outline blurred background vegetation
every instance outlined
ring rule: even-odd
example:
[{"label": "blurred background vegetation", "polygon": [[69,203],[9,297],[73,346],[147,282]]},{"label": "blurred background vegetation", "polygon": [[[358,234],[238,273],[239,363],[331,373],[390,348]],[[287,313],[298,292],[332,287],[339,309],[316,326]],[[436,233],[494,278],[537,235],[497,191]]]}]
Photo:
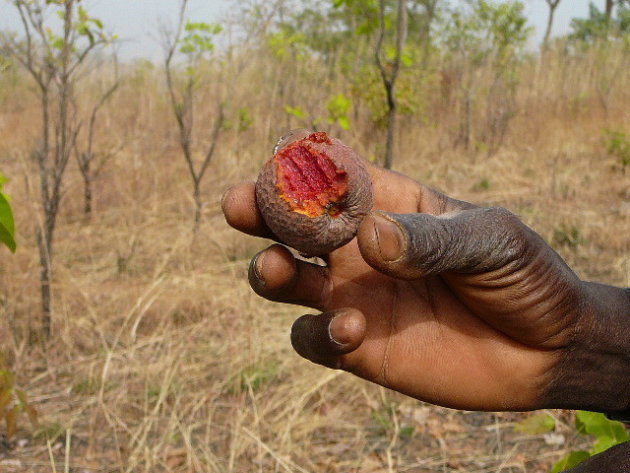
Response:
[{"label": "blurred background vegetation", "polygon": [[155,33],[164,53],[161,60],[120,61],[126,43],[90,12],[90,1],[3,1],[0,8],[20,13],[14,28],[0,32],[0,172],[14,214],[16,255],[0,247],[0,349],[2,356],[0,471],[281,471],[546,472],[569,451],[589,451],[594,439],[576,430],[573,412],[552,411],[539,418],[544,428],[522,428],[526,414],[459,412],[421,404],[346,375],[307,364],[291,352],[287,334],[292,320],[305,309],[267,303],[252,295],[246,283],[247,260],[267,244],[235,233],[221,220],[220,197],[229,184],[254,178],[280,135],[292,128],[308,127],[337,135],[370,160],[392,168],[461,199],[510,208],[554,246],[583,278],[618,285],[630,285],[630,177],[630,1],[614,0],[593,1],[587,18],[574,18],[567,36],[553,36],[553,19],[559,0],[546,0],[550,18],[541,45],[532,48],[533,29],[521,0],[367,0],[259,1],[235,2],[227,19],[219,24],[198,21],[183,0],[178,18],[169,18]]}]

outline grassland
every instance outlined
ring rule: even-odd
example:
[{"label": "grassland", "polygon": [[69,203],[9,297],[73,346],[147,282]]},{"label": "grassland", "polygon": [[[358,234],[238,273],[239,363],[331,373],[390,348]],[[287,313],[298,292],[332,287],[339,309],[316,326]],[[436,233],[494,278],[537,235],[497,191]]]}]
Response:
[{"label": "grassland", "polygon": [[[74,162],[68,172],[56,241],[53,336],[46,344],[38,338],[40,316],[38,255],[34,234],[41,220],[38,177],[29,156],[39,132],[37,101],[27,77],[16,71],[3,75],[0,91],[0,170],[12,179],[6,187],[15,211],[19,250],[15,256],[0,248],[0,347],[17,379],[41,415],[37,429],[21,416],[17,433],[10,442],[0,438],[0,471],[13,472],[391,472],[544,473],[557,458],[587,441],[573,432],[571,412],[554,411],[563,440],[555,445],[550,437],[515,433],[512,426],[527,414],[459,412],[425,405],[341,373],[314,366],[292,353],[287,334],[293,319],[306,309],[269,303],[252,294],[245,279],[249,259],[268,243],[238,234],[224,223],[220,210],[221,195],[230,184],[254,178],[280,133],[303,124],[284,112],[285,105],[306,107],[313,116],[322,115],[330,91],[349,91],[351,86],[314,63],[301,64],[299,71],[256,53],[224,62],[220,69],[208,69],[196,100],[199,154],[211,129],[213,105],[219,96],[228,102],[230,118],[203,186],[204,212],[200,231],[193,237],[191,183],[177,144],[177,131],[167,102],[160,69],[143,64],[129,65],[124,83],[100,116],[97,145],[101,151],[122,147],[104,166],[95,184],[95,209],[90,222],[82,214],[82,182]],[[460,199],[510,208],[551,243],[583,278],[618,285],[630,285],[630,178],[619,156],[610,153],[606,129],[630,134],[630,71],[627,53],[567,55],[561,49],[529,59],[520,67],[514,97],[515,111],[501,145],[491,151],[484,143],[483,130],[492,84],[479,72],[478,105],[471,123],[477,131],[468,149],[457,144],[456,132],[462,119],[459,84],[440,74],[427,83],[421,112],[401,117],[395,169]],[[331,125],[331,130],[371,160],[381,155],[384,133],[357,99],[348,132]],[[100,83],[92,76],[80,95],[79,110],[87,110]],[[238,127],[238,110],[246,107],[252,123]]]}]

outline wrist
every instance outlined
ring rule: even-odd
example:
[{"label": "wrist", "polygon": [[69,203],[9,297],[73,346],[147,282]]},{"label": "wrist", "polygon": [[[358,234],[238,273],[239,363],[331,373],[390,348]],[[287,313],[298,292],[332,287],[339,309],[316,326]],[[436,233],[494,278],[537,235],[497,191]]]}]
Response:
[{"label": "wrist", "polygon": [[559,360],[552,369],[550,382],[546,391],[544,402],[547,407],[579,409],[603,412],[613,416],[623,416],[630,415],[630,290],[626,290],[594,283],[584,282],[577,320],[569,343],[561,352]]}]

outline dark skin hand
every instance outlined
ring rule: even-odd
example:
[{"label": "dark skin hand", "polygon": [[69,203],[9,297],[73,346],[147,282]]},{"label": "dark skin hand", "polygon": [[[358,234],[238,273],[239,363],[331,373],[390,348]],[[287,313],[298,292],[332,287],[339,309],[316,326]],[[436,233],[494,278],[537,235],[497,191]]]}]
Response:
[{"label": "dark skin hand", "polygon": [[[583,282],[536,233],[505,209],[483,208],[447,197],[404,176],[369,164],[375,199],[374,211],[364,220],[354,241],[325,256],[326,267],[297,259],[282,245],[273,245],[255,257],[250,267],[250,284],[258,294],[270,300],[311,307],[322,314],[301,316],[293,325],[291,340],[296,351],[308,360],[330,367],[341,369],[423,401],[449,407],[472,410],[525,410],[560,407],[622,412],[630,407],[630,298],[624,290]],[[254,183],[246,182],[227,190],[222,205],[227,222],[240,231],[257,236],[276,239],[264,223],[255,203]],[[304,136],[298,133],[281,145]]]}]

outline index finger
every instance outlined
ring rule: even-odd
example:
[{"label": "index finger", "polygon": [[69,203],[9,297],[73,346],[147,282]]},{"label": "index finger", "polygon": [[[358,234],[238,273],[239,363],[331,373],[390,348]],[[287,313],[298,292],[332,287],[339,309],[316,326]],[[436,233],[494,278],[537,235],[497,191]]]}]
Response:
[{"label": "index finger", "polygon": [[236,185],[228,189],[223,196],[221,204],[224,215],[228,224],[234,228],[240,231],[250,235],[277,240],[277,238],[265,223],[256,203],[255,190],[255,183],[252,181],[248,181]]}]

